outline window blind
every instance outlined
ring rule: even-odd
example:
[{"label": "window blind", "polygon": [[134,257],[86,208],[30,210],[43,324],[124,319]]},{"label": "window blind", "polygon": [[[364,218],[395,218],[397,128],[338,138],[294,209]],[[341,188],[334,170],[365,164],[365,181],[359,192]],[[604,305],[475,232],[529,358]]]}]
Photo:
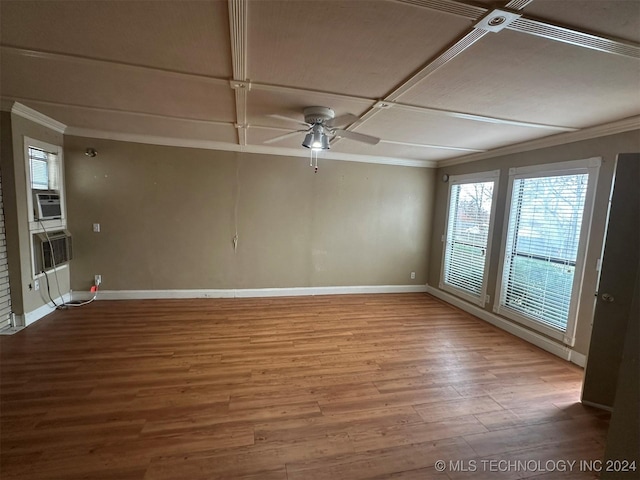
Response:
[{"label": "window blind", "polygon": [[452,184],[450,188],[449,210],[445,240],[443,279],[443,287],[448,285],[460,290],[474,298],[481,299],[483,293],[488,236],[491,217],[491,209],[494,185],[493,181],[470,183]]},{"label": "window blind", "polygon": [[29,157],[31,176],[31,188],[34,190],[59,190],[59,176],[60,178],[58,155],[35,148],[29,147],[28,151]]},{"label": "window blind", "polygon": [[574,277],[588,182],[588,174],[577,174],[514,179],[508,225],[502,281],[500,304],[528,318],[561,331],[566,331],[571,302]]}]

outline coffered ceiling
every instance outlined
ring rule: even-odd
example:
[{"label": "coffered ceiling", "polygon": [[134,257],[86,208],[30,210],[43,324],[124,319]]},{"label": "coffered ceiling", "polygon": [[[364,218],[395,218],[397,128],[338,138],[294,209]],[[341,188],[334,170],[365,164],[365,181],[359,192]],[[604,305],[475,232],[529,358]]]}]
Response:
[{"label": "coffered ceiling", "polygon": [[501,4],[485,1],[475,3],[450,0],[291,0],[49,1],[3,0],[0,5],[0,39],[1,95],[5,104],[16,101],[64,123],[69,134],[136,141],[277,154],[309,155],[301,145],[305,132],[269,144],[264,142],[301,127],[271,114],[303,120],[302,110],[308,106],[330,106],[337,115],[352,114],[359,118],[345,129],[382,138],[376,146],[342,138],[333,141],[327,158],[432,166],[451,159],[470,158],[503,147],[555,135],[566,135],[613,123],[640,126],[640,0],[514,0]]}]

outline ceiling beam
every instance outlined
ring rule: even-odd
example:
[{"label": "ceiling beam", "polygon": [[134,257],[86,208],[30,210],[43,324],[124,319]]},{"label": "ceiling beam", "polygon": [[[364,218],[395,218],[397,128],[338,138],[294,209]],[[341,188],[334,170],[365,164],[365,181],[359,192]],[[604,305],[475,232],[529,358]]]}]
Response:
[{"label": "ceiling beam", "polygon": [[[143,70],[147,72],[178,77],[191,80],[203,80],[212,84],[230,87],[236,91],[241,90],[245,92],[239,100],[243,101],[249,90],[269,91],[282,93],[309,94],[362,103],[369,107],[379,107],[380,101],[370,98],[320,90],[312,90],[295,87],[245,81],[239,81],[203,75],[173,71],[159,68],[130,64],[73,55],[25,49],[4,45],[0,46],[6,53],[58,61],[65,61],[90,65],[97,63],[118,68]],[[541,124],[447,110],[437,109],[398,102],[386,101],[389,107],[398,108],[404,108],[427,114],[461,118],[486,123],[501,123],[516,126],[562,131],[574,131],[575,127]],[[51,102],[30,98],[5,95],[5,97],[21,101],[27,101],[60,106],[124,113],[129,111],[60,102]],[[221,121],[197,119],[144,112],[130,111],[135,115],[148,115],[152,116],[215,123],[233,124],[233,121]],[[246,113],[246,106],[239,109]],[[247,124],[246,128],[252,127]]]},{"label": "ceiling beam", "polygon": [[388,144],[408,146],[422,148],[448,150],[467,152],[472,152],[476,153],[485,152],[487,149],[475,149],[463,147],[456,147],[446,146],[431,144],[423,144],[410,142],[396,141],[386,140],[382,140],[379,142]]},{"label": "ceiling beam", "polygon": [[[360,119],[345,129],[350,131],[355,130],[384,110],[389,104],[394,103],[396,99],[413,88],[427,77],[468,48],[485,35],[488,31],[473,29],[453,44],[439,55],[432,59],[417,72],[400,84],[379,102],[363,114]],[[339,138],[336,143],[341,140]]]},{"label": "ceiling beam", "polygon": [[580,31],[569,27],[565,27],[544,21],[522,16],[504,28],[572,45],[617,55],[635,58],[640,58],[640,45],[634,43],[612,38]]},{"label": "ceiling beam", "polygon": [[3,96],[1,100],[6,100],[23,103],[36,104],[46,106],[89,111],[120,114],[140,117],[145,118],[152,118],[174,120],[185,122],[210,125],[227,126],[234,126],[233,122],[204,119],[200,119],[181,116],[127,110],[105,107],[100,107],[75,104],[64,102],[58,102],[18,96],[12,96]]},{"label": "ceiling beam", "polygon": [[67,53],[60,53],[41,50],[23,48],[5,44],[0,44],[0,49],[5,53],[11,53],[25,57],[37,58],[52,61],[61,61],[91,66],[105,66],[125,70],[143,72],[149,72],[169,77],[194,80],[195,79],[217,85],[223,85],[228,86],[228,79],[220,78],[207,75],[181,71],[130,63],[119,61],[109,60]]},{"label": "ceiling beam", "polygon": [[[640,45],[590,34],[566,27],[557,26],[545,21],[529,19],[518,14],[518,17],[505,23],[505,28],[544,37],[550,39],[614,54],[629,56],[635,58],[640,58]],[[473,29],[464,35],[436,57],[432,59],[417,72],[400,84],[384,98],[361,116],[360,120],[349,126],[346,130],[354,130],[361,126],[383,110],[380,106],[395,102],[399,98],[458,55],[468,49],[476,42],[486,35],[489,31],[475,25]],[[444,13],[453,14],[477,21],[490,14],[489,9],[465,4],[451,0],[396,0],[397,2],[415,5]],[[530,4],[534,0],[510,0],[504,8],[514,12],[523,8]]]},{"label": "ceiling beam", "polygon": [[247,97],[250,86],[248,82],[248,0],[228,0],[229,19],[230,25],[232,67],[233,71],[233,80],[241,83],[232,82],[231,85],[235,93],[236,115],[236,126],[238,134],[238,143],[244,147],[247,143]]},{"label": "ceiling beam", "polygon": [[[637,43],[600,34],[582,31],[567,25],[558,25],[544,19],[522,16],[504,28],[560,42],[608,53],[635,58],[640,58],[640,45]],[[414,5],[443,13],[452,14],[475,21],[490,12],[489,8],[469,5],[453,0],[395,0],[396,2]],[[534,0],[511,0],[503,7],[508,10],[516,11],[522,10]]]},{"label": "ceiling beam", "polygon": [[520,10],[524,8],[534,1],[535,0],[510,0],[505,6],[505,8],[513,10]]},{"label": "ceiling beam", "polygon": [[484,123],[499,124],[519,127],[541,129],[562,132],[567,132],[580,130],[578,128],[520,121],[479,115],[425,107],[407,104],[390,102],[384,102],[390,107],[414,111],[419,113],[450,117],[451,118],[457,118]]}]

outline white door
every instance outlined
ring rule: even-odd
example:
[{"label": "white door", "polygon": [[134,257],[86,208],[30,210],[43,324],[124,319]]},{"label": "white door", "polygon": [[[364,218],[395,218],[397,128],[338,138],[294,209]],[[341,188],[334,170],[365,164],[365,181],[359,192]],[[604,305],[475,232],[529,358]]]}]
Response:
[{"label": "white door", "polygon": [[636,315],[630,317],[640,253],[640,154],[621,154],[618,158],[606,238],[589,351],[582,394],[582,401],[589,405],[611,409],[614,403],[620,365],[628,323],[630,318],[640,321]]}]

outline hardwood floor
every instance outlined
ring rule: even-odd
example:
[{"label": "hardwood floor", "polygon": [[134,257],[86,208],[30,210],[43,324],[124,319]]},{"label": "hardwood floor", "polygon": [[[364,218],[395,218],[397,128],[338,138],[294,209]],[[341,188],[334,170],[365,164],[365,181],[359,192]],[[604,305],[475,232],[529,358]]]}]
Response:
[{"label": "hardwood floor", "polygon": [[[579,404],[582,370],[425,294],[396,294],[253,299],[102,301],[80,308],[56,312],[15,335],[0,337],[1,358],[1,479],[156,479],[218,479],[295,480],[539,478],[597,478],[596,474],[574,467],[570,472],[549,471],[560,466],[547,461],[592,461],[602,459],[608,416]],[[436,460],[445,460],[445,472],[436,471]],[[459,471],[475,464],[476,472]],[[507,462],[522,461],[511,469]]]}]

